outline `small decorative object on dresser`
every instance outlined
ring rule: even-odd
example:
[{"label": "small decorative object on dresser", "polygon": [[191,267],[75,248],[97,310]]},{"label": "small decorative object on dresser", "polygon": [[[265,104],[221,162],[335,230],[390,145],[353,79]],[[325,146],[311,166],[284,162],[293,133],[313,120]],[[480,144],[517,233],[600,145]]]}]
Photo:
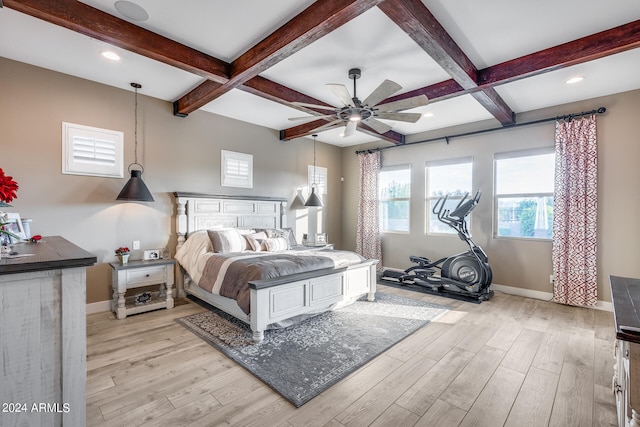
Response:
[{"label": "small decorative object on dresser", "polygon": [[[123,319],[128,315],[164,308],[171,309],[174,305],[173,293],[174,277],[174,265],[176,261],[171,259],[145,260],[130,261],[128,264],[110,263],[112,270],[112,284],[113,292],[112,311],[116,314],[118,319]],[[127,290],[136,288],[158,286],[157,290],[147,291],[131,296],[126,296]]]},{"label": "small decorative object on dresser", "polygon": [[122,264],[127,264],[130,255],[130,251],[128,247],[120,247],[114,251],[121,265]]}]

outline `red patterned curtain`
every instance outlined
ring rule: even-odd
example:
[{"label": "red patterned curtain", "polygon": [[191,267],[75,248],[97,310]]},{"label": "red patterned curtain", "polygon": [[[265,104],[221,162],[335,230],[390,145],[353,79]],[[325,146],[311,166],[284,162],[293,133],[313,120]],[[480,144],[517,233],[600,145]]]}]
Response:
[{"label": "red patterned curtain", "polygon": [[381,163],[381,156],[379,151],[371,153],[367,152],[359,153],[360,175],[359,188],[360,186],[360,196],[358,208],[357,233],[356,252],[368,259],[375,259],[379,260],[377,267],[379,272],[382,267],[382,257],[381,242],[379,228],[379,209],[378,176]]},{"label": "red patterned curtain", "polygon": [[597,291],[596,258],[597,248],[596,231],[597,209],[597,152],[596,119],[594,115],[582,119],[556,122],[555,149],[556,156],[553,223],[553,245],[552,254],[554,277],[554,301],[565,304],[580,306],[594,306],[597,302]]}]

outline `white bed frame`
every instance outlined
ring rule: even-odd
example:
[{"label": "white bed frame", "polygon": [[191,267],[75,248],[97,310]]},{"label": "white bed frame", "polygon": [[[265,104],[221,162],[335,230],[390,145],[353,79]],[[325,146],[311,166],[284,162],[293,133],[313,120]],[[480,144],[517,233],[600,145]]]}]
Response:
[{"label": "white bed frame", "polygon": [[[320,313],[352,302],[366,293],[369,301],[374,301],[376,288],[376,265],[379,260],[366,260],[360,264],[340,269],[327,269],[264,280],[249,283],[251,294],[251,314],[247,315],[240,308],[235,300],[210,293],[191,281],[182,268],[178,267],[176,284],[179,297],[184,297],[186,292],[249,324],[253,333],[254,342],[263,341],[265,331],[270,324],[279,323],[304,315]],[[190,233],[218,226],[246,228],[279,228],[286,227],[286,199],[254,197],[230,196],[178,192],[174,193],[177,206],[176,222],[177,242],[177,249],[181,247]]]}]

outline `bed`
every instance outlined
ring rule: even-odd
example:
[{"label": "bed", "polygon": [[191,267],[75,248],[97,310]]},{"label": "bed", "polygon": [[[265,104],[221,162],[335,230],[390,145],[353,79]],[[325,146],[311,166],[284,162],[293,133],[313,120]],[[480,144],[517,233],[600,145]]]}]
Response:
[{"label": "bed", "polygon": [[[252,236],[263,237],[259,233],[291,231],[286,222],[287,200],[278,198],[230,196],[177,192],[173,194],[176,205],[176,230],[177,236],[176,257],[178,264],[176,281],[178,296],[191,295],[249,324],[255,343],[263,340],[265,330],[273,326],[285,326],[302,318],[348,304],[366,294],[369,301],[375,300],[377,260],[365,259],[354,253],[323,248],[311,248],[294,244],[290,234],[285,237],[290,242],[286,250],[280,246],[285,236],[258,239],[261,249],[252,246]],[[247,273],[246,288],[239,299],[219,294],[220,288],[226,288],[225,277],[211,266],[217,262],[227,274],[234,268],[241,273],[253,267],[241,263],[254,261],[261,265],[274,262],[265,279]],[[247,247],[239,254],[232,245],[229,252],[218,250],[229,242],[223,238],[229,235],[236,239],[234,230],[246,237]],[[287,267],[300,264],[294,272]],[[268,243],[272,243],[275,249],[269,250]],[[212,243],[218,246],[214,251]]]}]

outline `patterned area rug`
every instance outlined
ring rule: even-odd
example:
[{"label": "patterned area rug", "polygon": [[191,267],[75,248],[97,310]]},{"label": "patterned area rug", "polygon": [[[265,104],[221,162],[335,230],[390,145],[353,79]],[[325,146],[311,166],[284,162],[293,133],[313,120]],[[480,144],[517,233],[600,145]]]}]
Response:
[{"label": "patterned area rug", "polygon": [[181,318],[175,320],[245,368],[297,407],[302,405],[435,318],[448,311],[447,307],[377,292],[375,302],[360,300],[348,306],[318,315],[286,328],[267,330],[263,343],[253,344],[250,326],[212,307],[210,311]]}]

